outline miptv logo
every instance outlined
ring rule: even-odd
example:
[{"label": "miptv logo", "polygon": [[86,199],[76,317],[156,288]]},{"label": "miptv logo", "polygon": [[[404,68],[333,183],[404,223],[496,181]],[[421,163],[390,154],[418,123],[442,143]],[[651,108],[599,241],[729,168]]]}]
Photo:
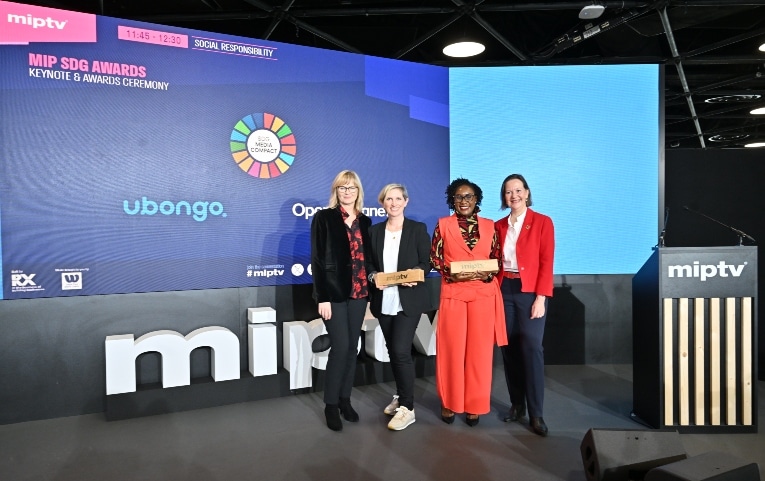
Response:
[{"label": "miptv logo", "polygon": [[251,176],[264,179],[273,178],[285,173],[293,164],[296,153],[296,144],[295,137],[290,127],[280,118],[270,113],[254,113],[244,117],[235,124],[230,136],[230,150],[235,161],[242,170]]},{"label": "miptv logo", "polygon": [[97,42],[96,27],[96,15],[62,10],[10,2],[0,1],[0,44],[59,43],[93,43]]},{"label": "miptv logo", "polygon": [[31,14],[27,14],[26,16],[8,13],[7,18],[7,23],[14,23],[28,26],[35,29],[40,28],[45,28],[63,30],[68,21],[66,20],[59,21],[50,17],[44,18],[35,17]]}]

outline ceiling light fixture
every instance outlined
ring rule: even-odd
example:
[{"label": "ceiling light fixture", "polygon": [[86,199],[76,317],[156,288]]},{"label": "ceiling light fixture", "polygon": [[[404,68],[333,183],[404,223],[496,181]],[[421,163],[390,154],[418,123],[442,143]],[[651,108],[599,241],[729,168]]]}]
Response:
[{"label": "ceiling light fixture", "polygon": [[762,108],[753,109],[755,110],[750,111],[750,114],[755,115],[765,115],[765,107],[760,107]]},{"label": "ceiling light fixture", "polygon": [[760,44],[759,51],[765,52],[765,44],[764,42],[761,46]]},{"label": "ceiling light fixture", "polygon": [[600,17],[605,9],[605,6],[599,5],[594,4],[583,7],[579,13],[579,18],[584,20],[589,19],[594,19]]},{"label": "ceiling light fixture", "polygon": [[469,57],[477,55],[481,53],[485,50],[485,46],[481,43],[470,41],[460,41],[446,46],[443,50],[444,54],[451,57]]},{"label": "ceiling light fixture", "polygon": [[765,142],[755,142],[753,143],[747,144],[743,147],[750,148],[754,148],[765,147]]},{"label": "ceiling light fixture", "polygon": [[704,101],[706,103],[722,103],[745,102],[750,102],[758,100],[762,97],[760,94],[737,94],[733,95],[720,96],[709,98]]},{"label": "ceiling light fixture", "polygon": [[732,134],[718,134],[710,136],[708,140],[712,142],[733,142],[740,141],[746,139],[751,136],[749,134],[737,133]]}]

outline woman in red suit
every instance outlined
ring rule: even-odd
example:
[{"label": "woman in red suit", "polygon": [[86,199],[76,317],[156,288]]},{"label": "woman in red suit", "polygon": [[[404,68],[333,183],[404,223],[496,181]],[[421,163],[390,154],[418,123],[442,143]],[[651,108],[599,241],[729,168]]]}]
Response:
[{"label": "woman in red suit", "polygon": [[495,224],[502,251],[499,279],[503,301],[508,339],[508,345],[502,348],[504,367],[511,403],[509,414],[503,419],[507,422],[519,421],[526,415],[527,405],[531,429],[540,436],[547,436],[548,429],[543,418],[544,386],[544,358],[542,345],[547,309],[548,298],[553,294],[554,226],[549,217],[527,208],[532,205],[531,193],[525,178],[519,174],[511,174],[503,181],[501,193],[502,209],[510,208],[510,214]]},{"label": "woman in red suit", "polygon": [[481,188],[466,179],[459,178],[453,181],[446,190],[447,204],[455,211],[454,215],[440,219],[434,231],[431,248],[431,264],[442,276],[438,322],[436,330],[436,380],[438,393],[442,402],[442,420],[452,424],[456,413],[466,412],[466,423],[471,426],[478,424],[479,415],[490,412],[490,404],[493,346],[507,344],[501,295],[492,273],[478,271],[451,273],[451,266],[453,261],[474,261],[500,258],[499,244],[492,221],[478,216],[482,195]]}]

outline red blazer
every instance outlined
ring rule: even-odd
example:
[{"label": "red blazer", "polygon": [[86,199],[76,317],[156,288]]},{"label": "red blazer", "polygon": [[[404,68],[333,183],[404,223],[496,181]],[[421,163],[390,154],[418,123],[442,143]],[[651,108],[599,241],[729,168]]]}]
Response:
[{"label": "red blazer", "polygon": [[[551,297],[553,293],[554,228],[551,218],[545,215],[533,211],[529,208],[526,213],[525,219],[516,244],[516,253],[522,285],[522,291]],[[495,227],[503,251],[508,229],[509,215],[495,222]],[[498,277],[501,283],[503,268],[501,261]]]}]

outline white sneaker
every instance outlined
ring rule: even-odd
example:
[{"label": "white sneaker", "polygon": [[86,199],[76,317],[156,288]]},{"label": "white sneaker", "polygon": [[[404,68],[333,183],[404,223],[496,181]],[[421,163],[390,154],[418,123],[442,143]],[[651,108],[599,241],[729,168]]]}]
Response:
[{"label": "white sneaker", "polygon": [[391,416],[395,414],[400,405],[398,400],[399,396],[398,395],[394,395],[392,400],[390,404],[386,406],[384,410],[384,414],[388,415],[392,415]]},{"label": "white sneaker", "polygon": [[414,410],[410,410],[404,406],[402,406],[398,408],[397,407],[395,415],[388,424],[388,429],[393,430],[402,430],[410,425],[415,422],[415,415]]}]

